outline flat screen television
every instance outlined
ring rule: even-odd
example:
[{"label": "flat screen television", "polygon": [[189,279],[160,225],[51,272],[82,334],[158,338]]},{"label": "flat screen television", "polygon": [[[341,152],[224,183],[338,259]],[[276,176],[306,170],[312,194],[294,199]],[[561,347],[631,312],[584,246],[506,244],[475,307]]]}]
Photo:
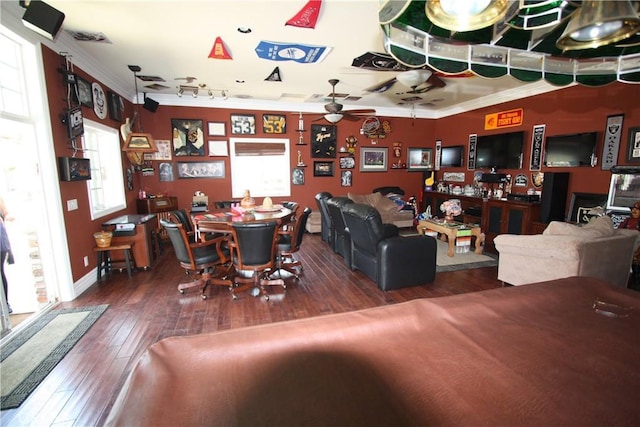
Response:
[{"label": "flat screen television", "polygon": [[522,151],[524,139],[524,131],[506,133],[491,135],[478,136],[476,147],[476,168],[480,169],[484,168],[507,169],[517,169],[521,168],[522,158]]},{"label": "flat screen television", "polygon": [[591,166],[595,165],[595,154],[598,132],[589,132],[587,133],[581,133],[565,135],[551,136],[547,137],[545,144],[544,165],[550,167],[568,167]]},{"label": "flat screen television", "polygon": [[442,147],[441,152],[441,156],[440,167],[462,167],[464,164],[464,148],[463,144],[458,146],[446,147]]}]

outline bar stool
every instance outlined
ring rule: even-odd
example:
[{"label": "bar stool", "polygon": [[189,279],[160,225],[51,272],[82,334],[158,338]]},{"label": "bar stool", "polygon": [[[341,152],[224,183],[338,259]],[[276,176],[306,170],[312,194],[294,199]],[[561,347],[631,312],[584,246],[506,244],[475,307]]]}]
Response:
[{"label": "bar stool", "polygon": [[102,274],[101,275],[103,268],[106,276],[112,269],[111,250],[122,250],[124,254],[126,267],[129,278],[132,278],[132,270],[135,269],[135,261],[132,250],[133,243],[122,243],[124,244],[113,245],[106,247],[93,247],[94,252],[97,252],[97,280],[100,281]]}]

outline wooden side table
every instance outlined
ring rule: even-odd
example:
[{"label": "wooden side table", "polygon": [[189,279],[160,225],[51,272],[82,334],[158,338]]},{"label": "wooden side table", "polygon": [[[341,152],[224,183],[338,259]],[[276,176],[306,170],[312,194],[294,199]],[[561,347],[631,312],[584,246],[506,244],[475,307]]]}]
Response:
[{"label": "wooden side table", "polygon": [[418,226],[417,228],[423,232],[426,230],[432,230],[447,237],[448,243],[448,248],[447,255],[451,257],[455,256],[455,245],[458,231],[463,225],[467,229],[471,230],[471,236],[475,236],[475,254],[483,254],[484,232],[483,234],[479,225],[465,224],[458,222],[448,223],[431,220],[419,220]]}]

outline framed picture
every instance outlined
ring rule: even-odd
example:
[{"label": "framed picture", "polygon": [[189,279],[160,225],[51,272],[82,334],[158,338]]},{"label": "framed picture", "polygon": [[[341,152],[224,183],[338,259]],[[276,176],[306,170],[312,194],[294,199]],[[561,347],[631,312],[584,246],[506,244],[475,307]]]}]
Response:
[{"label": "framed picture", "polygon": [[292,184],[295,185],[303,185],[305,182],[305,178],[304,169],[302,168],[294,168],[292,171]]},{"label": "framed picture", "polygon": [[339,160],[339,164],[341,169],[351,169],[355,168],[355,159],[352,157],[341,157]]},{"label": "framed picture", "polygon": [[91,176],[90,159],[85,158],[65,157],[58,157],[59,166],[60,180],[63,181],[71,181],[90,180]]},{"label": "framed picture", "polygon": [[429,148],[408,148],[408,158],[407,169],[410,171],[428,171],[433,170],[434,166],[433,157],[433,149]]},{"label": "framed picture", "polygon": [[83,106],[90,108],[93,108],[93,99],[92,88],[91,83],[84,79],[79,76],[76,76],[76,94],[75,92],[77,102]]},{"label": "framed picture", "polygon": [[177,162],[177,176],[179,179],[194,178],[219,178],[217,179],[225,178],[225,164],[223,160],[218,161],[196,162]]},{"label": "framed picture", "polygon": [[286,117],[283,115],[267,114],[263,114],[263,132],[267,134],[282,134],[286,133]]},{"label": "framed picture", "polygon": [[332,162],[315,161],[314,164],[314,176],[333,176],[334,174],[334,163]]},{"label": "framed picture", "polygon": [[225,123],[223,122],[208,122],[208,135],[211,136],[226,136]]},{"label": "framed picture", "polygon": [[162,182],[170,182],[174,181],[174,176],[173,163],[167,162],[163,162],[159,164],[159,181]]},{"label": "framed picture", "polygon": [[157,151],[156,145],[151,134],[147,133],[131,133],[125,142],[125,145],[122,150],[126,152],[131,151],[145,153],[145,152],[149,153]]},{"label": "framed picture", "polygon": [[185,119],[171,119],[172,137],[173,147],[175,156],[205,156],[203,125],[203,120]]},{"label": "framed picture", "polygon": [[640,127],[634,127],[629,129],[628,145],[627,156],[627,162],[640,163]]},{"label": "framed picture", "polygon": [[352,185],[352,181],[353,171],[349,170],[344,170],[342,171],[341,172],[341,186],[344,187],[351,187]]},{"label": "framed picture", "polygon": [[591,210],[596,207],[601,207],[604,212],[607,201],[607,194],[583,193],[572,193],[568,214],[567,222],[579,223],[583,224],[587,223],[594,217],[599,215],[596,213],[590,213]]},{"label": "framed picture", "polygon": [[171,160],[172,158],[171,142],[168,140],[157,140],[156,138],[155,143],[157,151],[150,153],[144,153],[143,160]]},{"label": "framed picture", "polygon": [[107,91],[108,103],[108,110],[109,118],[115,121],[120,122],[122,121],[122,114],[124,107],[124,103],[121,97],[117,94],[111,91]]},{"label": "framed picture", "polygon": [[387,171],[388,165],[388,149],[385,147],[377,148],[379,147],[361,147],[360,152],[360,172],[380,172]]},{"label": "framed picture", "polygon": [[209,156],[228,156],[227,140],[212,141],[214,140],[210,141],[209,142]]},{"label": "framed picture", "polygon": [[231,133],[237,135],[250,135],[256,133],[256,128],[255,115],[247,115],[231,114]]},{"label": "framed picture", "polygon": [[311,158],[336,158],[337,132],[337,127],[334,125],[323,125],[311,124]]}]

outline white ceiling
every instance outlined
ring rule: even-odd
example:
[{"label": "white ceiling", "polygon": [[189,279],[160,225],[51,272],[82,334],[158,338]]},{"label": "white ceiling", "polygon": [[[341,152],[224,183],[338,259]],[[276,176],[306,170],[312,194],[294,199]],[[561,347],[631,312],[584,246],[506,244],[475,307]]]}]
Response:
[{"label": "white ceiling", "polygon": [[[446,85],[418,95],[420,100],[406,103],[403,98],[415,96],[406,92],[410,89],[397,83],[388,91],[378,94],[365,91],[394,77],[398,72],[369,71],[350,66],[353,59],[367,52],[384,52],[381,29],[377,16],[380,0],[324,0],[315,29],[284,25],[305,6],[307,0],[219,0],[215,1],[131,0],[46,0],[49,4],[65,14],[63,28],[53,45],[54,51],[71,53],[71,61],[129,99],[135,100],[134,76],[127,65],[140,65],[140,75],[161,77],[167,89],[153,89],[145,87],[153,82],[138,81],[138,90],[163,105],[188,105],[285,111],[321,112],[331,93],[330,78],[340,79],[335,92],[360,99],[354,100],[337,99],[347,109],[376,108],[377,115],[436,118],[556,89],[545,82],[525,84],[509,76],[496,79],[477,77],[441,77]],[[291,61],[272,61],[259,58],[254,50],[260,41],[267,41],[325,46],[332,49],[320,63],[302,64]],[[178,85],[186,83],[184,77],[196,77],[190,85],[206,85],[196,100],[188,93],[180,99],[176,94]],[[104,34],[109,42],[78,41],[70,35],[69,30]],[[217,36],[221,38],[232,59],[208,59]],[[2,7],[21,17],[23,10],[14,2],[2,1]],[[282,81],[265,81],[278,66]],[[247,35],[237,30],[246,26],[252,30]],[[214,100],[207,96],[207,89],[214,89]],[[228,92],[228,100],[221,99],[221,90]]]}]

